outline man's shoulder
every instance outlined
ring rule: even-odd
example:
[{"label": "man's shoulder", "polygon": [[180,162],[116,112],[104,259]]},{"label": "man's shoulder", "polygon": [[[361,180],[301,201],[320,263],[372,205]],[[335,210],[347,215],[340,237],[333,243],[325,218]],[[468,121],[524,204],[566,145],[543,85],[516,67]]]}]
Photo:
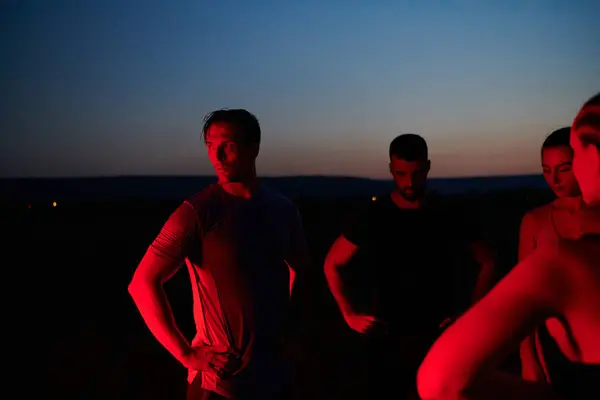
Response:
[{"label": "man's shoulder", "polygon": [[184,200],[183,203],[190,206],[198,213],[212,205],[218,203],[222,198],[222,190],[218,184],[211,184],[193,195]]},{"label": "man's shoulder", "polygon": [[269,206],[274,206],[282,209],[291,210],[295,210],[296,206],[292,200],[279,191],[269,186],[263,185],[262,184],[261,189],[263,198]]}]

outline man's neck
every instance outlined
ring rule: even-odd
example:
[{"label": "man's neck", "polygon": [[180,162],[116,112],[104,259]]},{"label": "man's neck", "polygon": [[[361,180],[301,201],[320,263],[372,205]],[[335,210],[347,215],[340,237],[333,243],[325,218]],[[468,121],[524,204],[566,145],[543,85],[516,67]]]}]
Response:
[{"label": "man's neck", "polygon": [[228,193],[234,196],[245,198],[249,198],[252,197],[259,187],[259,183],[258,179],[255,175],[254,177],[242,181],[236,182],[219,182],[219,185]]},{"label": "man's neck", "polygon": [[418,209],[422,208],[424,201],[424,197],[422,196],[418,199],[414,201],[409,201],[406,199],[396,191],[391,192],[391,198],[394,203],[398,208],[403,209]]}]

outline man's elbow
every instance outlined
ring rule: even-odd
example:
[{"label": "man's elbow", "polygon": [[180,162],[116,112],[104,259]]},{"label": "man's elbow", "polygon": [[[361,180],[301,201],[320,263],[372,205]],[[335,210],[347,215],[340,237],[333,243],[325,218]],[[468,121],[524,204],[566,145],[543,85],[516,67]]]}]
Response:
[{"label": "man's elbow", "polygon": [[153,286],[155,286],[153,280],[147,279],[137,274],[135,274],[128,286],[128,292],[132,298],[136,301],[150,291]]},{"label": "man's elbow", "polygon": [[139,279],[137,279],[134,277],[130,282],[128,285],[128,292],[131,297],[135,300],[144,289],[142,284]]},{"label": "man's elbow", "polygon": [[327,281],[330,281],[332,279],[338,279],[340,275],[340,266],[339,264],[334,262],[330,259],[328,257],[325,261],[324,266],[324,273]]}]

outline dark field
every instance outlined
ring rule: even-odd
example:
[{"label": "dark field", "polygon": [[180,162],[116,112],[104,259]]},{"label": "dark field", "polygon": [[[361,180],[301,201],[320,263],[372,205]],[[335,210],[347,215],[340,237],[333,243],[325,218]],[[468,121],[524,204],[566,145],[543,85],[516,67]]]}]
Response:
[{"label": "dark field", "polygon": [[[10,294],[9,308],[17,311],[17,333],[34,345],[43,378],[34,383],[57,398],[106,399],[184,399],[186,372],[158,343],[145,326],[127,292],[128,281],[146,249],[178,202],[140,202],[59,204],[55,207],[34,204],[30,210],[26,205],[6,207],[2,219],[17,241],[5,254],[17,254],[13,262],[16,275],[5,281],[5,291]],[[298,199],[296,203],[302,214],[315,268],[305,281],[298,281],[295,302],[299,320],[297,333],[288,344],[289,354],[297,365],[295,399],[335,398],[364,399],[363,340],[345,326],[326,287],[322,269],[324,255],[340,231],[344,219],[364,205],[365,199]],[[550,199],[547,192],[521,190],[450,198],[458,204],[471,208],[485,226],[488,239],[493,246],[499,260],[498,277],[506,273],[515,262],[518,226],[524,211]],[[190,286],[186,270],[182,269],[165,287],[180,327],[190,339],[193,334]]]}]

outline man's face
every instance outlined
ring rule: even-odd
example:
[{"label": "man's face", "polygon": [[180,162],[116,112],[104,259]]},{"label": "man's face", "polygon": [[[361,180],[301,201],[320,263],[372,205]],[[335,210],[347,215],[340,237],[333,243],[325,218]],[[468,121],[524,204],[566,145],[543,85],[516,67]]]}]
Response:
[{"label": "man's face", "polygon": [[425,193],[427,177],[430,169],[430,160],[407,161],[392,155],[390,163],[390,170],[400,195],[405,199],[412,202],[419,200]]},{"label": "man's face", "polygon": [[544,178],[556,196],[560,198],[567,197],[573,197],[580,194],[579,187],[575,178],[572,168],[573,152],[571,148],[567,146],[556,146],[546,148],[542,150],[542,165]]},{"label": "man's face", "polygon": [[239,142],[239,131],[235,126],[225,123],[216,123],[211,125],[206,133],[205,143],[208,151],[208,156],[214,168],[220,183],[237,182],[248,178],[254,172],[255,160],[258,153],[258,145],[245,145]]}]

